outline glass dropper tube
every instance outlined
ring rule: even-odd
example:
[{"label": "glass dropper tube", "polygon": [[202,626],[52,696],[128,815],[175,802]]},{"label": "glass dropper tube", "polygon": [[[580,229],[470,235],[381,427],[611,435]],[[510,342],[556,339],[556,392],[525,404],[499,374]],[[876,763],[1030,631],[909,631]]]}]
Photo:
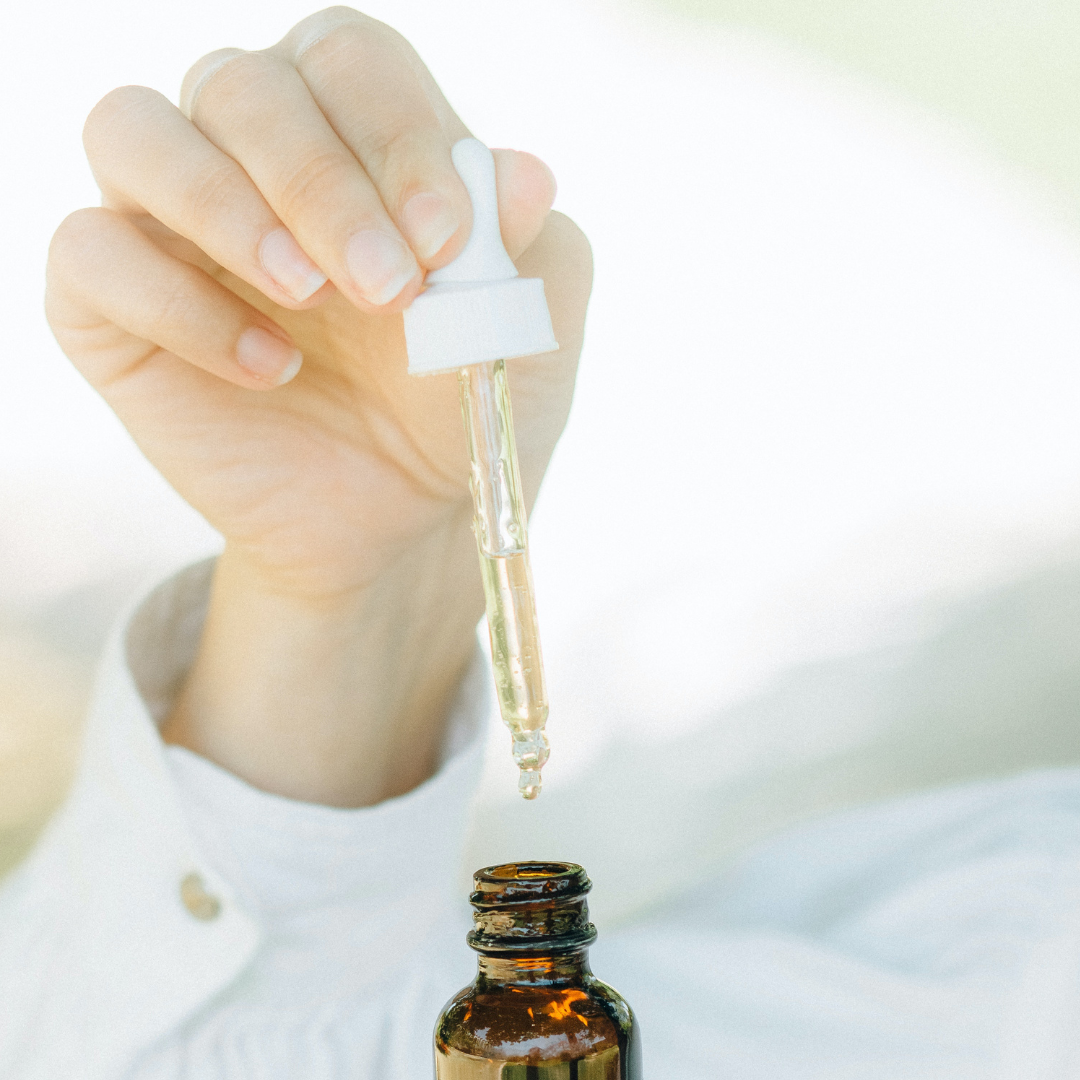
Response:
[{"label": "glass dropper tube", "polygon": [[519,792],[525,799],[535,799],[541,788],[541,770],[550,753],[544,729],[549,712],[527,545],[527,520],[518,465],[505,360],[463,366],[459,371],[461,404],[471,463],[470,481],[474,510],[474,525],[484,589],[494,675],[501,717],[511,732],[513,756],[519,768]]}]

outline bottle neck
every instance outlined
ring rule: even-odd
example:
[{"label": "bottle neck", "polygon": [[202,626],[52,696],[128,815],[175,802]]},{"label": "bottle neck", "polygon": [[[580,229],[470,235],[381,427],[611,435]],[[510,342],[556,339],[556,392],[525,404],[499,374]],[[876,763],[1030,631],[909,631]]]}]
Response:
[{"label": "bottle neck", "polygon": [[578,981],[591,974],[588,965],[588,948],[596,938],[596,929],[589,920],[586,897],[591,885],[583,869],[575,863],[513,863],[487,868],[474,875],[475,890],[469,898],[474,910],[474,928],[467,936],[468,944],[479,953],[478,986],[552,985]]},{"label": "bottle neck", "polygon": [[480,954],[478,958],[477,986],[480,991],[518,985],[555,986],[580,982],[592,973],[589,965],[587,948],[544,956],[499,957]]},{"label": "bottle neck", "polygon": [[590,921],[584,891],[567,895],[520,900],[499,897],[493,901],[474,893],[474,928],[467,937],[469,944],[482,955],[507,957],[519,953],[526,957],[571,955],[586,950],[596,938],[596,930]]}]

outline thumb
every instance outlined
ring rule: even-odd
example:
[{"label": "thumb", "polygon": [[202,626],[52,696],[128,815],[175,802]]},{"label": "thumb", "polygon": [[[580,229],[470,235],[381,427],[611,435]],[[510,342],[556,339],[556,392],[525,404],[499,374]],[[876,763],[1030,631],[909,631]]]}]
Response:
[{"label": "thumb", "polygon": [[525,152],[506,149],[492,150],[495,164],[499,217],[503,242],[512,259],[517,259],[536,239],[542,231],[556,194],[556,182],[553,174],[546,164],[534,155]]}]

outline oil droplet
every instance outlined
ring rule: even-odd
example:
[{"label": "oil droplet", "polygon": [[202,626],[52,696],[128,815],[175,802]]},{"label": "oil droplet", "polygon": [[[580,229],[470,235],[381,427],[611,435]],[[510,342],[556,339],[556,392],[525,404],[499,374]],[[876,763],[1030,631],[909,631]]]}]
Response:
[{"label": "oil droplet", "polygon": [[541,775],[538,769],[521,768],[519,775],[518,791],[527,800],[534,800],[541,792]]}]

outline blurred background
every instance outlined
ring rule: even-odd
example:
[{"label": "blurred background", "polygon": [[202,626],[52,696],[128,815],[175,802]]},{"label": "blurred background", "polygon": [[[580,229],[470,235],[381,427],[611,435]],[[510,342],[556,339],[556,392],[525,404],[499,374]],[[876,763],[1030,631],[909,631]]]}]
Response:
[{"label": "blurred background", "polygon": [[[642,909],[778,827],[837,807],[954,780],[1080,760],[1080,8],[1059,0],[748,0],[376,0],[362,8],[408,36],[478,138],[539,153],[559,177],[558,207],[576,219],[594,243],[596,284],[576,404],[533,518],[532,550],[553,708],[545,796],[534,806],[518,802],[504,732],[494,731],[469,866],[539,850],[583,861],[601,884],[594,905],[605,921]],[[54,344],[40,310],[47,240],[65,213],[98,200],[79,142],[84,115],[114,85],[142,82],[175,98],[186,67],[219,46],[266,47],[313,8],[300,0],[104,0],[94,5],[68,3],[10,10],[0,126],[6,260],[0,263],[6,345],[0,354],[0,870],[23,855],[66,786],[96,657],[112,621],[145,583],[215,549],[218,537],[160,480]]]}]

